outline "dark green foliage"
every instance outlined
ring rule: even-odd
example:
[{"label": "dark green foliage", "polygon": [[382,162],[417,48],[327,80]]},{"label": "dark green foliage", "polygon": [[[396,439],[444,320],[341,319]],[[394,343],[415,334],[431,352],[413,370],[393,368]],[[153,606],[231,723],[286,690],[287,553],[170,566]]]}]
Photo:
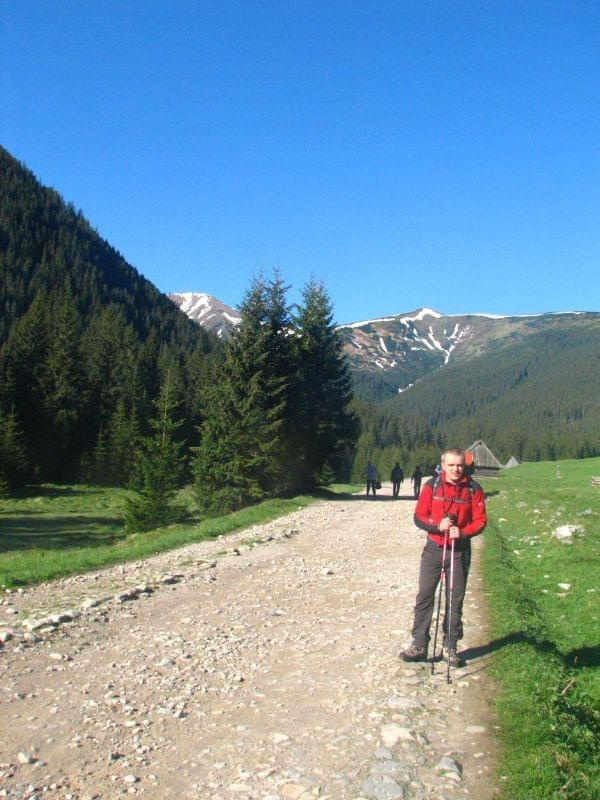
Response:
[{"label": "dark green foliage", "polygon": [[52,190],[42,187],[28,170],[0,148],[0,292],[4,305],[0,321],[0,408],[6,415],[12,408],[22,430],[27,480],[73,480],[91,477],[105,484],[123,485],[131,478],[131,445],[139,435],[146,433],[166,364],[176,365],[184,399],[184,434],[189,437],[198,423],[198,396],[207,373],[207,353],[220,350],[216,340],[185,317],[172,302],[141,276],[70,207]]},{"label": "dark green foliage", "polygon": [[190,347],[200,339],[208,345],[210,337],[178,310],[170,300],[126,262],[120,254],[98,235],[82,215],[64,202],[58,193],[39,184],[34,175],[4,149],[0,149],[0,295],[3,299],[3,312],[0,316],[0,342],[4,341],[13,325],[28,310],[38,290],[45,294],[52,290],[62,293],[70,288],[84,326],[103,308],[113,304],[124,310],[138,337],[143,341],[153,329],[164,342]]},{"label": "dark green foliage", "polygon": [[73,454],[77,452],[83,408],[82,401],[82,361],[80,349],[80,339],[81,335],[79,318],[70,293],[66,293],[56,311],[49,329],[49,343],[44,368],[44,416],[47,422],[44,438],[46,445],[46,462],[52,474],[63,480],[73,480],[76,475]]},{"label": "dark green foliage", "polygon": [[303,290],[303,305],[299,307],[293,324],[296,332],[294,353],[295,369],[290,405],[295,435],[291,437],[290,464],[293,468],[293,491],[312,488],[339,471],[358,434],[357,418],[347,410],[352,397],[350,373],[343,354],[343,345],[339,334],[333,324],[333,313],[330,300],[322,284],[312,279]]},{"label": "dark green foliage", "polygon": [[176,433],[182,423],[176,419],[179,402],[176,395],[176,387],[172,372],[168,370],[155,404],[156,416],[150,423],[152,435],[143,438],[136,453],[136,472],[139,477],[138,496],[128,501],[125,517],[127,529],[133,531],[143,531],[155,529],[184,519],[187,512],[185,506],[175,503],[174,498],[181,485],[184,472],[183,442],[175,440]]},{"label": "dark green foliage", "polygon": [[356,421],[347,409],[350,393],[350,381],[339,340],[332,324],[330,302],[322,286],[311,282],[304,291],[305,305],[293,320],[285,300],[285,286],[277,273],[269,284],[261,278],[254,281],[243,303],[241,323],[228,348],[224,362],[204,393],[204,417],[194,461],[195,491],[198,503],[204,512],[213,514],[225,509],[232,509],[279,494],[291,494],[314,487],[338,468],[353,444],[356,434]]},{"label": "dark green foliage", "polygon": [[140,432],[138,422],[134,412],[128,414],[124,400],[119,400],[117,408],[111,420],[109,428],[107,452],[107,463],[109,475],[109,484],[116,486],[127,486],[134,480],[135,470],[135,453],[139,444]]},{"label": "dark green foliage", "polygon": [[286,376],[281,374],[286,357],[286,345],[281,342],[289,333],[282,324],[285,313],[281,308],[280,286],[268,287],[263,278],[254,281],[241,306],[241,322],[228,347],[225,359],[204,395],[204,419],[200,430],[201,438],[194,460],[195,494],[201,509],[207,513],[216,513],[221,510],[232,510],[275,494],[281,489],[283,470],[281,460],[285,405]]},{"label": "dark green foliage", "polygon": [[[101,428],[98,434],[91,461],[91,466],[89,480],[93,483],[106,486],[111,484],[111,467],[106,434],[102,428]],[[84,471],[84,478],[88,477]]]},{"label": "dark green foliage", "polygon": [[9,492],[23,483],[26,473],[26,458],[22,435],[13,411],[4,415],[0,409],[0,496]]}]

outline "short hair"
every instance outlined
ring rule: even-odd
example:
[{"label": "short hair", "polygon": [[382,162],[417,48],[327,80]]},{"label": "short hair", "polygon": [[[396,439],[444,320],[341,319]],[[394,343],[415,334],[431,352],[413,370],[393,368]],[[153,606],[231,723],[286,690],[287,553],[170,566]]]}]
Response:
[{"label": "short hair", "polygon": [[459,448],[455,447],[451,447],[444,451],[441,456],[442,460],[445,460],[445,457],[450,454],[461,456],[464,460],[465,455],[465,451]]}]

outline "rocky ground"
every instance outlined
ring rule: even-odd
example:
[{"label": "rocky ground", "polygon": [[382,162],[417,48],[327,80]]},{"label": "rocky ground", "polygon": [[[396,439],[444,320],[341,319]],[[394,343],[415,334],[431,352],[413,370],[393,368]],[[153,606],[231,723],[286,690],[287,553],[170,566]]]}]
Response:
[{"label": "rocky ground", "polygon": [[[491,690],[484,657],[470,659],[448,686],[441,663],[432,677],[428,666],[402,666],[397,653],[408,642],[423,538],[412,525],[413,501],[407,497],[393,502],[386,490],[375,500],[362,497],[318,503],[273,522],[215,541],[194,545],[144,561],[64,580],[4,596],[0,614],[0,798],[110,799],[128,795],[206,800],[267,800],[433,798],[441,800],[469,797],[485,800],[494,796],[494,727],[487,705]],[[487,642],[476,557],[465,605],[466,647],[475,648]]]}]

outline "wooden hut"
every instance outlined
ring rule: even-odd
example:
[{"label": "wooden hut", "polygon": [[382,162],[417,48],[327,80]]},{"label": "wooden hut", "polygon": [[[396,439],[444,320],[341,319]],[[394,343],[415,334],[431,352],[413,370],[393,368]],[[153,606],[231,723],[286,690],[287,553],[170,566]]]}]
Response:
[{"label": "wooden hut", "polygon": [[466,450],[473,455],[473,462],[475,466],[474,477],[497,477],[502,465],[483,440],[477,440]]},{"label": "wooden hut", "polygon": [[511,468],[520,464],[520,463],[516,457],[512,456],[511,457],[504,466],[505,469]]}]

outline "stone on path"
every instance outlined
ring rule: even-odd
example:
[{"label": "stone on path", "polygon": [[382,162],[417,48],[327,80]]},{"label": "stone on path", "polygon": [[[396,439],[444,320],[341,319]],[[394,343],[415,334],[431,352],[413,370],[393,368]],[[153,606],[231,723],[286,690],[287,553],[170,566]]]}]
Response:
[{"label": "stone on path", "polygon": [[392,723],[382,726],[381,731],[381,740],[384,747],[392,748],[400,741],[414,741],[414,735],[408,728]]}]

